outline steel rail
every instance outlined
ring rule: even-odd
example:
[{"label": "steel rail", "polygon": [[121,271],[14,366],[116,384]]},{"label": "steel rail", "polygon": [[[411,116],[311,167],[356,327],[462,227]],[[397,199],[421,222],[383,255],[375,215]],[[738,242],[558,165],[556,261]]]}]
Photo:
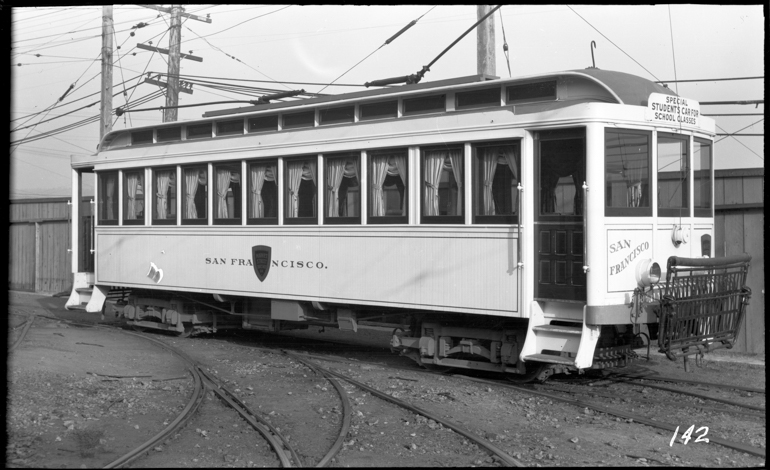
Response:
[{"label": "steel rail", "polygon": [[639,376],[632,374],[627,374],[614,373],[610,377],[614,376],[617,377],[626,378],[634,380],[649,380],[665,382],[691,384],[708,386],[718,388],[731,389],[759,393],[765,393],[767,392],[763,389],[730,384],[722,384],[686,379],[682,379],[652,375]]},{"label": "steel rail", "polygon": [[504,462],[510,466],[519,467],[525,467],[523,463],[487,441],[478,437],[471,432],[452,422],[411,404],[400,400],[340,373],[325,369],[323,367],[316,365],[319,370],[344,380],[384,400],[392,403],[433,420],[469,439],[497,456]]},{"label": "steel rail", "polygon": [[122,333],[140,337],[146,340],[154,342],[169,350],[183,359],[187,364],[194,381],[195,388],[191,399],[174,421],[170,423],[167,427],[147,441],[128,453],[107,465],[103,468],[120,468],[135,460],[154,445],[164,440],[172,433],[184,426],[197,410],[203,401],[206,391],[201,375],[196,372],[190,358],[161,341],[146,336],[124,331]]},{"label": "steel rail", "polygon": [[284,447],[288,450],[298,467],[302,467],[301,461],[296,453],[285,438],[271,425],[257,416],[239,399],[228,389],[220,384],[221,383],[203,370],[199,365],[196,365],[198,372],[209,381],[211,390],[236,411],[256,430],[263,435],[273,448],[278,456],[281,463],[284,468],[292,467],[290,458],[286,453]]},{"label": "steel rail", "polygon": [[730,405],[746,408],[762,412],[767,411],[764,407],[753,405],[745,404],[725,399],[714,397],[700,393],[655,384],[641,383],[633,383],[627,380],[612,378],[607,379],[618,383],[622,383],[635,386],[644,387],[648,387],[657,389],[691,396],[699,398],[718,402]]},{"label": "steel rail", "polygon": [[[501,386],[532,395],[536,395],[570,404],[582,408],[589,408],[607,414],[627,419],[631,419],[642,424],[676,433],[677,427],[668,423],[649,419],[643,416],[594,404],[583,400],[566,398],[550,393],[510,384],[497,382],[461,375],[454,375],[452,376],[476,382]],[[766,457],[766,450],[741,443],[734,442],[716,437],[709,437],[709,441],[726,447],[746,453],[764,458]]]},{"label": "steel rail", "polygon": [[351,425],[352,408],[346,392],[337,379],[331,375],[326,373],[322,369],[311,362],[307,361],[288,351],[282,349],[282,352],[291,358],[303,364],[317,374],[327,379],[334,387],[340,397],[343,408],[343,422],[337,439],[325,456],[319,462],[315,467],[325,467],[339,452],[344,442],[345,437],[348,433]]},{"label": "steel rail", "polygon": [[[664,406],[680,406],[680,403],[662,403],[658,400],[638,397],[631,397],[609,392],[604,392],[597,390],[577,390],[574,388],[565,388],[551,384],[537,385],[538,388],[545,388],[552,391],[576,395],[581,394],[590,396],[593,395],[601,397],[633,400],[637,402],[646,403]],[[765,419],[765,413],[758,413],[751,411],[735,410],[727,408],[716,407],[697,404],[687,403],[685,406],[704,410],[745,415]]]},{"label": "steel rail", "polygon": [[26,323],[25,321],[24,327],[19,337],[8,349],[8,353],[9,352],[13,351],[16,347],[20,345],[25,338],[29,330],[34,322],[35,317],[33,313],[32,316],[27,318]]}]

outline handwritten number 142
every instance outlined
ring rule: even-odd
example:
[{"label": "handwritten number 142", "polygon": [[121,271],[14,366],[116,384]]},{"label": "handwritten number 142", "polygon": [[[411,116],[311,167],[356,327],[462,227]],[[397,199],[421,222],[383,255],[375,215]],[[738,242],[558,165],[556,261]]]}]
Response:
[{"label": "handwritten number 142", "polygon": [[[694,442],[703,442],[708,443],[709,439],[705,437],[708,432],[709,428],[704,426],[699,428],[696,432],[699,433],[702,431],[704,432],[698,436]],[[685,446],[689,442],[695,429],[695,425],[691,425],[684,433],[682,436],[682,441],[683,439]],[[677,436],[679,429],[678,425],[673,436],[670,442],[670,447],[672,446]]]}]

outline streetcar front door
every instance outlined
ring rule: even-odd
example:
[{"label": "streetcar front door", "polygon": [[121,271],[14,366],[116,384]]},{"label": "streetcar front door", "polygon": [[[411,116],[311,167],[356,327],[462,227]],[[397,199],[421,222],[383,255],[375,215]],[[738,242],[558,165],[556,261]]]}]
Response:
[{"label": "streetcar front door", "polygon": [[535,134],[536,187],[534,196],[535,288],[535,298],[540,299],[586,302],[586,278],[583,268],[584,263],[583,186],[586,176],[585,128],[560,130],[542,131]]}]

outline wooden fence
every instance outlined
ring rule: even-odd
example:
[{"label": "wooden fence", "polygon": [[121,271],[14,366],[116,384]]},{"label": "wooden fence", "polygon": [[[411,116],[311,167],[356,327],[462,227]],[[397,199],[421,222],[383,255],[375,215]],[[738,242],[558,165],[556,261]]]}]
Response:
[{"label": "wooden fence", "polygon": [[[67,198],[16,200],[10,202],[9,215],[9,289],[50,294],[68,291],[72,286],[71,257],[69,251],[71,244],[70,208]],[[82,213],[81,234],[90,234],[90,226],[92,219],[91,198],[83,198],[80,209]],[[81,249],[81,267],[93,269],[93,262],[90,253],[90,238],[81,238],[84,242],[86,249]]]},{"label": "wooden fence", "polygon": [[764,169],[742,169],[740,170],[717,170],[715,176],[715,253],[716,257],[744,253],[751,255],[752,259],[747,281],[752,291],[750,304],[734,350],[743,352],[763,354],[765,349],[764,269]]}]

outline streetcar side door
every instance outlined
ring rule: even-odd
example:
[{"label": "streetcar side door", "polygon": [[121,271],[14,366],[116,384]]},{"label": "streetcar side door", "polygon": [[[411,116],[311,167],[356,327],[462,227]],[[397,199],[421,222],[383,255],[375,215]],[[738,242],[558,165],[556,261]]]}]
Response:
[{"label": "streetcar side door", "polygon": [[577,128],[535,132],[535,184],[534,199],[535,299],[550,300],[586,302],[586,277],[583,270],[584,260],[583,186],[586,176],[585,128]]}]

